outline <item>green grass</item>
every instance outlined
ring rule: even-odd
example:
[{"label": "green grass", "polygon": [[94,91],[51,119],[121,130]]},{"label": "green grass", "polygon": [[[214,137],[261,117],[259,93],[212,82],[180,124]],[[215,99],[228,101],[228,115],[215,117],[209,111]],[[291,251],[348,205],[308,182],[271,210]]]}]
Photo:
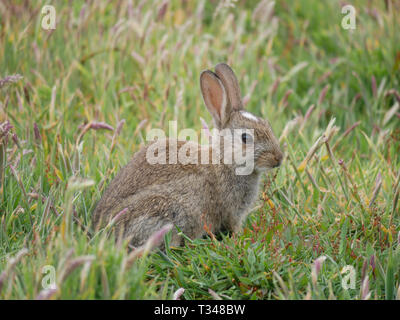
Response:
[{"label": "green grass", "polygon": [[[96,1],[53,1],[57,14],[57,26],[54,32],[42,30],[40,9],[46,2],[13,1],[0,3],[0,79],[18,73],[24,78],[0,88],[0,118],[2,125],[0,151],[0,293],[1,299],[33,299],[42,294],[43,266],[50,265],[55,268],[57,289],[46,296],[53,299],[170,299],[178,288],[185,288],[183,299],[212,299],[216,294],[225,299],[361,299],[370,291],[370,299],[400,298],[399,194],[400,190],[400,96],[397,91],[400,84],[400,7],[396,1],[369,1],[347,1],[357,8],[357,30],[341,29],[341,1],[277,1],[271,15],[265,14],[266,2],[238,1],[232,6],[219,5],[217,1],[169,1],[165,12],[160,1],[121,1],[116,2]],[[249,98],[246,109],[269,119],[286,155],[280,170],[265,175],[257,206],[249,216],[242,233],[186,241],[185,247],[133,257],[125,243],[116,243],[108,231],[93,234],[90,218],[94,207],[109,181],[140,147],[147,131],[153,128],[167,129],[169,120],[178,120],[178,129],[191,128],[201,129],[200,117],[211,120],[202,102],[199,86],[199,72],[223,61],[228,62],[238,75],[243,94]],[[341,284],[346,275],[340,272],[347,264],[355,268],[355,289],[345,290]],[[104,122],[119,130],[89,129],[90,122]],[[313,264],[320,256],[327,257],[318,275]],[[368,279],[368,287],[361,293],[363,279]],[[5,128],[7,120],[14,128]]]}]

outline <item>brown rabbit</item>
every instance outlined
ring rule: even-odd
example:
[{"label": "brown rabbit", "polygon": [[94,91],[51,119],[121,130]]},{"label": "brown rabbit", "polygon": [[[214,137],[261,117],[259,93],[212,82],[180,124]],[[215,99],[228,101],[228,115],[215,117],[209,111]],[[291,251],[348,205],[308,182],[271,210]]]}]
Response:
[{"label": "brown rabbit", "polygon": [[[217,232],[222,229],[236,232],[241,229],[242,224],[257,196],[260,176],[263,170],[280,166],[283,156],[279,144],[268,122],[244,110],[238,81],[232,70],[227,64],[222,63],[215,66],[215,73],[209,70],[203,71],[200,77],[201,90],[205,104],[212,116],[216,127],[216,132],[232,132],[238,129],[250,130],[252,134],[244,133],[239,136],[240,150],[251,150],[254,158],[254,167],[249,174],[237,174],[239,164],[234,162],[226,164],[218,149],[222,143],[204,146],[191,142],[168,139],[157,150],[157,155],[165,154],[167,161],[172,156],[168,148],[175,143],[178,151],[185,145],[197,155],[202,152],[219,154],[217,163],[196,164],[190,163],[160,164],[152,164],[147,160],[150,148],[154,149],[161,141],[157,140],[139,150],[132,159],[116,176],[106,190],[98,203],[93,215],[93,224],[98,227],[105,225],[122,210],[126,211],[116,224],[117,231],[124,237],[130,237],[132,246],[141,246],[150,235],[170,222],[191,238],[204,236],[204,225],[211,226],[211,232]],[[182,245],[182,238],[173,227],[171,245]]]}]

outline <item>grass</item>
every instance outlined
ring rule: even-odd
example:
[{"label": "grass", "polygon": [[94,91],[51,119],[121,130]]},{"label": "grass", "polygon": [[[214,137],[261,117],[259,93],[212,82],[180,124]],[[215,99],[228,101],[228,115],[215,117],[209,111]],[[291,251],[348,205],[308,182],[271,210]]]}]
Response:
[{"label": "grass", "polygon": [[[51,32],[41,29],[41,9],[45,1],[19,1],[0,3],[0,102],[1,137],[0,157],[0,299],[170,299],[178,288],[185,288],[182,299],[400,299],[400,218],[398,201],[400,189],[400,76],[399,4],[395,1],[347,1],[357,9],[356,30],[341,29],[341,1],[277,1],[271,12],[270,1],[127,1],[53,1],[57,14],[57,28]],[[169,120],[178,120],[178,128],[201,128],[200,116],[211,122],[200,95],[199,73],[221,61],[230,63],[238,75],[248,110],[269,119],[286,155],[282,168],[264,176],[259,201],[247,220],[242,233],[187,240],[184,248],[171,248],[164,253],[144,251],[142,258],[127,250],[127,243],[116,243],[108,230],[94,234],[89,222],[93,209],[109,181],[141,146],[147,131],[153,128],[167,129]],[[49,274],[43,266],[54,267],[56,289],[43,289]],[[355,279],[354,288],[343,288],[349,272],[340,273],[348,265],[354,268]]]}]

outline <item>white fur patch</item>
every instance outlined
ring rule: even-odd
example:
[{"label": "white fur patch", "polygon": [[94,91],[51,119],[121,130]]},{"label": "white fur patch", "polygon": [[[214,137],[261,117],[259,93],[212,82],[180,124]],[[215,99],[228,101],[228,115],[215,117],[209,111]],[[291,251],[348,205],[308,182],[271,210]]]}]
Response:
[{"label": "white fur patch", "polygon": [[248,119],[258,122],[258,118],[252,114],[246,111],[240,111],[241,114]]}]

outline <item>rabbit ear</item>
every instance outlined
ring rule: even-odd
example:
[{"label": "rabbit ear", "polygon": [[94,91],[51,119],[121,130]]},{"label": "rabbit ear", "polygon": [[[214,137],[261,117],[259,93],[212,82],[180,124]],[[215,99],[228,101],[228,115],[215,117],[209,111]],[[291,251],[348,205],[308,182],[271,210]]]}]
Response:
[{"label": "rabbit ear", "polygon": [[213,117],[216,125],[218,128],[222,128],[225,124],[229,116],[229,112],[228,108],[227,97],[224,86],[216,74],[209,70],[201,72],[200,80],[200,84],[203,98],[206,106],[209,111]]},{"label": "rabbit ear", "polygon": [[218,77],[222,82],[225,88],[231,108],[235,110],[242,110],[243,106],[240,89],[238,81],[232,69],[225,63],[221,63],[215,66],[216,73]]}]

